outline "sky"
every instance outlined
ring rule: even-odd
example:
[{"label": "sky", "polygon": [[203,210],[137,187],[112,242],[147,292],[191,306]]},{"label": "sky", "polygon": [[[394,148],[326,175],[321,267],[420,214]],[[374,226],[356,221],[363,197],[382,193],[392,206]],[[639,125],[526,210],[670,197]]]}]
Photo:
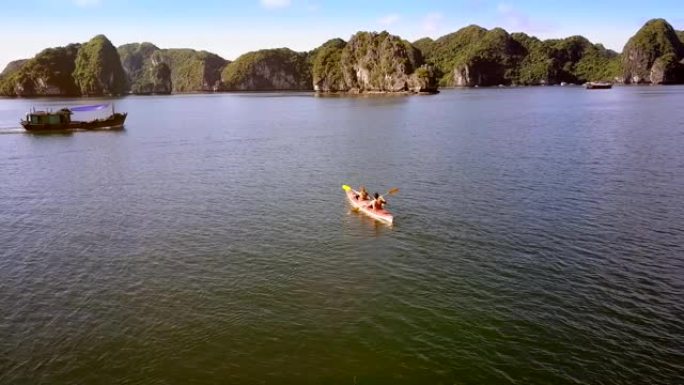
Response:
[{"label": "sky", "polygon": [[471,24],[476,24],[486,28],[502,27],[510,32],[525,32],[543,39],[582,35],[619,52],[630,37],[649,19],[658,17],[667,19],[676,29],[684,30],[684,6],[682,0],[656,0],[648,2],[627,0],[562,1],[548,0],[343,0],[246,0],[238,1],[204,0],[184,1],[132,0],[2,0],[0,31],[0,70],[11,60],[32,57],[44,48],[86,41],[98,34],[104,34],[117,46],[127,43],[149,41],[161,48],[189,48],[211,51],[231,61],[244,53],[258,49],[284,47],[300,51],[313,49],[331,38],[340,37],[346,40],[357,31],[388,31],[410,41],[425,37],[437,38]]}]

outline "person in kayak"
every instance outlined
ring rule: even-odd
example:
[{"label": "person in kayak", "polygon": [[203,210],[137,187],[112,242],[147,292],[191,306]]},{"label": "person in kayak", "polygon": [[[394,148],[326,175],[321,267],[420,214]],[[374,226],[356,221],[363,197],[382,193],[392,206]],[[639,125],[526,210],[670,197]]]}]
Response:
[{"label": "person in kayak", "polygon": [[371,201],[370,206],[370,208],[374,210],[379,210],[384,208],[387,202],[386,201],[383,196],[380,196],[376,191],[373,196],[375,198]]},{"label": "person in kayak", "polygon": [[369,195],[365,187],[364,186],[360,186],[360,188],[357,194],[354,195],[355,199],[360,200],[367,200],[369,199]]}]

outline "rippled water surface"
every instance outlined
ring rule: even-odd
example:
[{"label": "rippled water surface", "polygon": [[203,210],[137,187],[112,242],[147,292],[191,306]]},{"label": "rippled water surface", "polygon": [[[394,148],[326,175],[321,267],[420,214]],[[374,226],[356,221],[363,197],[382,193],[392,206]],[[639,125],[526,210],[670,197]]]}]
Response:
[{"label": "rippled water surface", "polygon": [[[309,94],[236,94],[122,98],[116,101],[117,109],[130,113],[125,130],[37,136],[23,133],[16,122],[32,106],[90,103],[94,100],[0,100],[0,384],[196,384],[231,383],[306,384],[677,384],[684,374],[684,87],[631,87],[602,91],[553,87],[547,88],[451,90],[427,97],[314,97]],[[397,221],[391,229],[350,211],[340,185],[364,185],[381,192],[397,186],[401,191],[388,199]]]}]

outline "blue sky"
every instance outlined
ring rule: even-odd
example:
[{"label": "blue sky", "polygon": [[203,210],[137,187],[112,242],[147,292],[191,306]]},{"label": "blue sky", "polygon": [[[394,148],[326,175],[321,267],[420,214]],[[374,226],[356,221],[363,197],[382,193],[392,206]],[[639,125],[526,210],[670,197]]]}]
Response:
[{"label": "blue sky", "polygon": [[413,1],[357,0],[334,1],[320,0],[245,0],[241,1],[197,0],[193,1],[123,0],[5,0],[2,7],[0,29],[0,69],[13,59],[32,57],[43,48],[86,41],[96,34],[104,33],[116,46],[131,42],[149,41],[162,48],[190,48],[207,50],[233,60],[242,53],[261,48],[287,47],[297,50],[309,50],[334,37],[348,38],[358,30],[386,30],[412,41],[425,36],[436,38],[470,24],[477,24],[487,28],[500,26],[511,32],[521,31],[544,39],[581,34],[619,52],[627,40],[646,20],[656,17],[666,18],[676,29],[684,29],[684,6],[682,0],[634,1],[629,0],[613,1],[495,0],[417,0]]}]

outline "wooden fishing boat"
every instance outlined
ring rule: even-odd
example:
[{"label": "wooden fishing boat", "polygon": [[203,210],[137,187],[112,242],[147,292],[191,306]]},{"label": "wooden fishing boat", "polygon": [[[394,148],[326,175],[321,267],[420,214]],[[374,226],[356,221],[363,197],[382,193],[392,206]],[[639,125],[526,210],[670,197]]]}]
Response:
[{"label": "wooden fishing boat", "polygon": [[[114,111],[113,105],[103,104],[98,105],[80,106],[69,108],[63,108],[57,111],[32,109],[21,122],[22,127],[29,131],[73,130],[113,129],[123,128],[127,113],[119,113]],[[111,106],[111,111],[109,115],[104,117],[90,120],[72,120],[72,116],[74,112],[87,112],[104,110]]]}]

